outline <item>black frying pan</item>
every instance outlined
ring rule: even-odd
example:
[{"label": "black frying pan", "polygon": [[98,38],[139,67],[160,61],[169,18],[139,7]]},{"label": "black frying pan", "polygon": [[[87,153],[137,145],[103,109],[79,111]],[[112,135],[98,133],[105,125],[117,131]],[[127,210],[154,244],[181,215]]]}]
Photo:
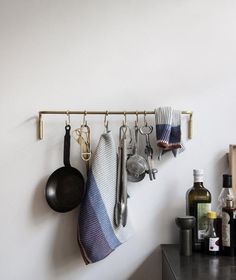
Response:
[{"label": "black frying pan", "polygon": [[66,125],[65,128],[66,133],[64,139],[64,164],[65,166],[58,169],[51,174],[47,182],[45,192],[46,199],[49,205],[54,211],[59,212],[66,212],[70,211],[79,205],[83,197],[85,189],[84,180],[82,174],[75,168],[71,167],[70,162],[70,129],[71,129],[70,125]]}]

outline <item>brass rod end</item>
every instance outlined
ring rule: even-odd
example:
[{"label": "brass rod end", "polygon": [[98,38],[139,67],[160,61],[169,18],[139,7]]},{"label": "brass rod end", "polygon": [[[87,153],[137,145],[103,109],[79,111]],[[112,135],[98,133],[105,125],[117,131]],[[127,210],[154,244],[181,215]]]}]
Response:
[{"label": "brass rod end", "polygon": [[43,138],[43,124],[42,115],[40,112],[39,114],[38,129],[38,136],[41,141]]},{"label": "brass rod end", "polygon": [[191,114],[193,113],[189,114],[188,129],[188,139],[192,139],[193,135],[193,114]]}]

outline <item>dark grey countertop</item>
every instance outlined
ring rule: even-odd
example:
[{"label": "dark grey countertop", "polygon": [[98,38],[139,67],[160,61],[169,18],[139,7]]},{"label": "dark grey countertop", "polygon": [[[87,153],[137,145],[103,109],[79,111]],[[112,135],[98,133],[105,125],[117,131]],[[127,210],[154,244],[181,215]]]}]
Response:
[{"label": "dark grey countertop", "polygon": [[215,256],[211,256],[199,253],[193,253],[193,255],[189,257],[179,256],[179,250],[178,245],[161,245],[163,253],[176,279],[181,280],[236,280],[236,258],[231,257]]}]

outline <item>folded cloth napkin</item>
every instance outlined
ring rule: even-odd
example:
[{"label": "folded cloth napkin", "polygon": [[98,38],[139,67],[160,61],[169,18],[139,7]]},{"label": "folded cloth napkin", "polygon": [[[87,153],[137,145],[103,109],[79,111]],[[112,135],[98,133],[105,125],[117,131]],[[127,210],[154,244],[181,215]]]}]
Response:
[{"label": "folded cloth napkin", "polygon": [[129,220],[125,227],[120,226],[116,227],[114,223],[114,208],[116,200],[117,159],[117,156],[115,143],[111,132],[107,132],[102,134],[95,152],[93,156],[91,167],[88,174],[86,193],[80,208],[78,228],[78,240],[83,257],[86,264],[93,263],[103,259],[124,242],[132,235],[132,230]]},{"label": "folded cloth napkin", "polygon": [[171,150],[175,157],[176,156],[178,151],[183,151],[183,146],[181,142],[181,112],[177,110],[174,110],[170,107],[161,107],[155,110],[156,128],[156,132],[157,144],[160,149],[159,155],[159,159],[161,159],[161,155]]}]

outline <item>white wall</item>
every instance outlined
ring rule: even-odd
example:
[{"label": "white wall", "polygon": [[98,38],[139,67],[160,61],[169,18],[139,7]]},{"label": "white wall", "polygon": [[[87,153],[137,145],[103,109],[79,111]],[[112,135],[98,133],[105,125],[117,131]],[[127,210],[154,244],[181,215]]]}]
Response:
[{"label": "white wall", "polygon": [[[235,121],[236,57],[236,3],[232,0],[164,0],[88,1],[74,0],[0,0],[0,110],[1,114],[0,209],[1,233],[0,278],[6,280],[24,279],[47,280],[104,279],[120,280],[161,279],[160,243],[176,243],[178,234],[174,221],[175,216],[184,214],[185,192],[192,184],[192,168],[201,167],[205,169],[205,184],[212,193],[215,201],[221,185],[221,174],[227,170],[225,154],[229,143],[236,143]],[[88,266],[84,265],[76,240],[77,210],[66,214],[53,213],[45,202],[43,191],[48,175],[62,164],[62,151],[65,116],[49,116],[45,118],[45,139],[41,141],[36,140],[36,117],[39,110],[53,109],[112,110],[146,109],[150,110],[162,105],[169,105],[179,109],[194,110],[194,139],[186,143],[187,150],[176,159],[168,155],[158,165],[159,173],[156,182],[151,182],[147,179],[139,184],[129,186],[130,199],[129,208],[135,227],[135,236],[102,261]],[[90,116],[88,120],[91,125],[94,147],[102,130],[103,117]],[[79,147],[73,142],[73,165],[85,171],[79,159]],[[121,119],[113,116],[109,121],[116,137]],[[82,120],[81,116],[72,116],[73,129],[78,127]],[[154,136],[151,141],[155,146]]]}]

